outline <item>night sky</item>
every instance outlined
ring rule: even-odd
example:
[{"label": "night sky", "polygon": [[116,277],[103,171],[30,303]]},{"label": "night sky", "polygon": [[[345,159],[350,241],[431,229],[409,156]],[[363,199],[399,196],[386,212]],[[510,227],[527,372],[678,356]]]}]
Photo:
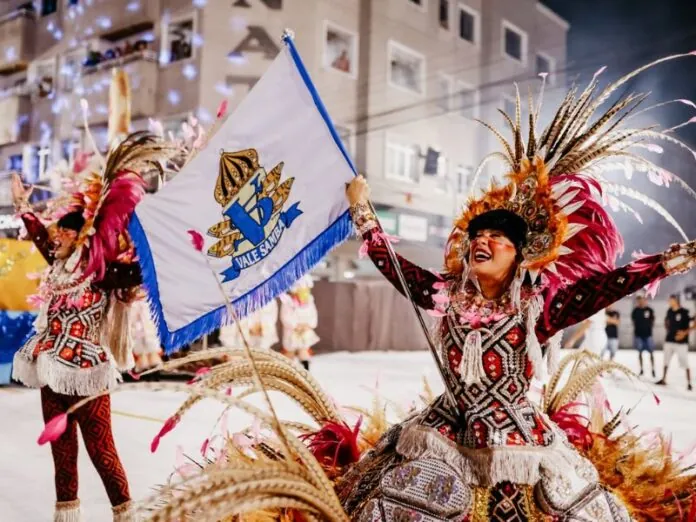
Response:
[{"label": "night sky", "polygon": [[[606,80],[615,79],[637,67],[662,56],[696,50],[696,0],[597,0],[593,1],[565,0],[542,0],[551,8],[570,22],[568,65],[570,76],[579,75],[578,81],[582,86],[600,66],[605,65],[609,68],[601,77]],[[627,91],[652,93],[644,106],[673,99],[686,99],[696,102],[696,55],[661,65],[643,74],[628,85]],[[641,249],[647,253],[663,250],[670,244],[681,240],[681,236],[656,213],[637,202],[630,203],[640,214],[646,224],[642,225],[624,213],[615,216],[626,241],[625,261],[629,260],[632,251]],[[647,181],[645,174],[635,173],[629,184],[660,202],[680,223],[690,238],[696,238],[696,201],[673,183],[669,188],[659,187]],[[648,154],[650,159],[685,179],[696,189],[696,160],[688,152],[660,142],[665,147],[663,155]],[[676,125],[696,116],[696,109],[683,104],[674,104],[652,112],[661,125],[667,127]],[[696,123],[677,131],[677,136],[696,149]],[[616,179],[626,178],[623,174],[617,173]]]}]

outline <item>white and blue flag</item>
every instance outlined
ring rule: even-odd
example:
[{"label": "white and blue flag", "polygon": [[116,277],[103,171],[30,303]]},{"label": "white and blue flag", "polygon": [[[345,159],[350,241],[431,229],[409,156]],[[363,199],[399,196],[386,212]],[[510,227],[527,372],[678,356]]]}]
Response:
[{"label": "white and blue flag", "polygon": [[[218,280],[240,316],[248,314],[286,290],[337,245],[349,236],[352,230],[345,197],[345,185],[354,175],[354,167],[319,97],[290,37],[286,35],[283,49],[260,80],[207,144],[175,178],[154,195],[146,198],[137,206],[130,225],[162,344],[168,353],[227,322],[225,299],[220,291]],[[199,231],[205,239],[202,253],[191,246],[188,230]]]}]

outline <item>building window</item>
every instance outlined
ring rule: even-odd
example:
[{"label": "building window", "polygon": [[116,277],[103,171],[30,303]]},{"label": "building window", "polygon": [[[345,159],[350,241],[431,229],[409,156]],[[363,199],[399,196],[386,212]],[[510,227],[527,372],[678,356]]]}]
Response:
[{"label": "building window", "polygon": [[82,64],[86,58],[86,52],[83,50],[78,50],[65,55],[61,57],[59,73],[60,83],[61,90],[65,92],[72,92],[76,86],[79,77],[80,77],[82,69]]},{"label": "building window", "polygon": [[444,111],[449,112],[451,108],[451,103],[453,87],[453,81],[451,77],[441,74],[437,79],[435,100],[438,107]]},{"label": "building window", "polygon": [[74,159],[79,149],[79,141],[71,139],[61,141],[61,155],[64,160],[70,164]]},{"label": "building window", "polygon": [[457,103],[457,108],[461,116],[472,119],[478,117],[478,97],[477,90],[469,84],[462,82],[458,82],[456,95]]},{"label": "building window", "polygon": [[459,8],[459,34],[460,38],[471,43],[477,43],[478,39],[479,25],[479,13],[470,7],[460,3]]},{"label": "building window", "polygon": [[32,83],[36,86],[39,97],[48,97],[52,96],[55,90],[55,60],[51,59],[43,62],[36,62],[33,67],[33,72],[30,74]]},{"label": "building window", "polygon": [[21,173],[23,169],[23,154],[16,154],[14,155],[10,155],[7,160],[6,165],[8,171],[14,172]]},{"label": "building window", "polygon": [[55,13],[57,9],[58,0],[43,0],[41,4],[41,15],[46,16]]},{"label": "building window", "polygon": [[329,22],[325,22],[324,43],[324,67],[328,69],[341,72],[349,75],[353,77],[357,77],[357,68],[358,38],[356,34],[333,24]]},{"label": "building window", "polygon": [[554,61],[551,57],[543,53],[537,53],[536,58],[536,75],[547,73],[547,82],[552,83],[552,79],[555,68]]},{"label": "building window", "polygon": [[391,141],[387,141],[386,150],[386,167],[385,171],[388,178],[394,179],[402,181],[415,182],[418,180],[418,174],[416,168],[417,158],[415,148]]},{"label": "building window", "polygon": [[457,189],[458,193],[462,194],[467,193],[469,189],[469,185],[472,181],[473,171],[473,167],[459,164],[457,166],[456,177]]},{"label": "building window", "polygon": [[449,11],[450,9],[449,0],[440,0],[439,5],[439,22],[441,27],[445,29],[449,29]]},{"label": "building window", "polygon": [[28,165],[25,172],[25,179],[27,183],[34,184],[47,180],[47,175],[51,165],[51,150],[49,146],[30,146],[24,151],[28,153],[27,161]]},{"label": "building window", "polygon": [[516,115],[516,98],[512,96],[505,95],[503,99],[503,110],[514,122]]},{"label": "building window", "polygon": [[388,53],[389,64],[388,75],[390,85],[405,90],[418,94],[424,94],[425,64],[425,58],[420,54],[396,42],[390,41]]},{"label": "building window", "polygon": [[418,7],[422,10],[424,11],[426,9],[426,5],[425,5],[427,0],[408,0],[409,3]]},{"label": "building window", "polygon": [[507,21],[503,21],[503,39],[502,46],[504,55],[521,63],[526,64],[527,46],[527,34],[517,27]]},{"label": "building window", "polygon": [[355,134],[353,129],[347,126],[335,125],[335,128],[346,150],[351,158],[355,158]]},{"label": "building window", "polygon": [[191,14],[170,21],[164,26],[162,38],[162,49],[160,61],[165,64],[185,60],[193,57],[193,42],[195,31],[195,15]]}]

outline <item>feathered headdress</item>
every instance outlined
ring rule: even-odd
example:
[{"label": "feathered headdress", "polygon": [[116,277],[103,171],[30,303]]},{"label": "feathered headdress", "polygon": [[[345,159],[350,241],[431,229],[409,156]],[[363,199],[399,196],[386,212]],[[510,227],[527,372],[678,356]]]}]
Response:
[{"label": "feathered headdress", "polygon": [[68,263],[72,269],[82,262],[85,276],[93,275],[97,281],[104,276],[106,266],[109,262],[124,260],[133,255],[133,248],[126,231],[129,217],[145,192],[145,185],[140,173],[152,169],[161,169],[160,163],[177,153],[177,148],[147,131],[139,131],[131,134],[108,152],[102,172],[92,172],[86,176],[79,190],[72,194],[70,210],[81,209],[86,223],[78,235],[75,253],[71,257]]},{"label": "feathered headdress", "polygon": [[[602,173],[621,166],[646,171],[653,177],[679,183],[692,197],[696,194],[683,180],[639,155],[638,148],[660,153],[662,149],[652,140],[660,140],[686,149],[696,156],[685,144],[668,133],[675,129],[662,131],[653,127],[629,128],[626,123],[648,95],[632,94],[620,97],[596,117],[598,111],[618,88],[643,71],[662,62],[690,55],[680,54],[657,60],[630,73],[600,90],[598,76],[604,69],[599,70],[581,93],[576,86],[569,91],[546,129],[538,136],[536,130],[543,94],[543,85],[538,105],[529,94],[528,134],[525,141],[522,125],[522,103],[517,89],[515,114],[511,116],[500,110],[512,133],[512,141],[508,142],[499,131],[487,123],[481,121],[496,137],[504,150],[486,156],[475,173],[473,187],[485,165],[492,159],[502,159],[509,170],[507,186],[492,186],[478,199],[471,199],[463,213],[456,221],[448,242],[445,265],[450,274],[459,275],[465,272],[469,246],[468,227],[473,219],[493,210],[503,209],[514,213],[525,221],[527,230],[526,242],[522,249],[522,277],[529,275],[532,283],[539,281],[552,286],[561,286],[594,274],[611,270],[623,248],[623,241],[612,219],[604,207],[605,203],[637,213],[616,196],[624,196],[644,203],[662,215],[687,239],[683,231],[669,213],[655,201],[630,188],[608,181]],[[660,103],[642,111],[664,105]]]}]

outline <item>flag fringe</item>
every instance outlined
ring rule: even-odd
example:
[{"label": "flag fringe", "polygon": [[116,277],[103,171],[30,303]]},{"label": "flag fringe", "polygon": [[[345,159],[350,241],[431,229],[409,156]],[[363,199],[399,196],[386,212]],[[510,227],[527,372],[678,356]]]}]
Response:
[{"label": "flag fringe", "polygon": [[[297,279],[311,270],[333,249],[349,237],[354,229],[347,210],[343,214],[293,258],[268,279],[233,302],[235,312],[241,318],[262,307],[276,297],[289,289]],[[215,329],[232,321],[223,305],[201,317],[195,321],[175,331],[169,331],[163,313],[159,292],[155,267],[147,238],[135,212],[130,219],[129,232],[135,245],[142,271],[143,281],[147,291],[150,310],[158,331],[161,342],[167,355],[173,353],[181,346],[192,343]]]}]

